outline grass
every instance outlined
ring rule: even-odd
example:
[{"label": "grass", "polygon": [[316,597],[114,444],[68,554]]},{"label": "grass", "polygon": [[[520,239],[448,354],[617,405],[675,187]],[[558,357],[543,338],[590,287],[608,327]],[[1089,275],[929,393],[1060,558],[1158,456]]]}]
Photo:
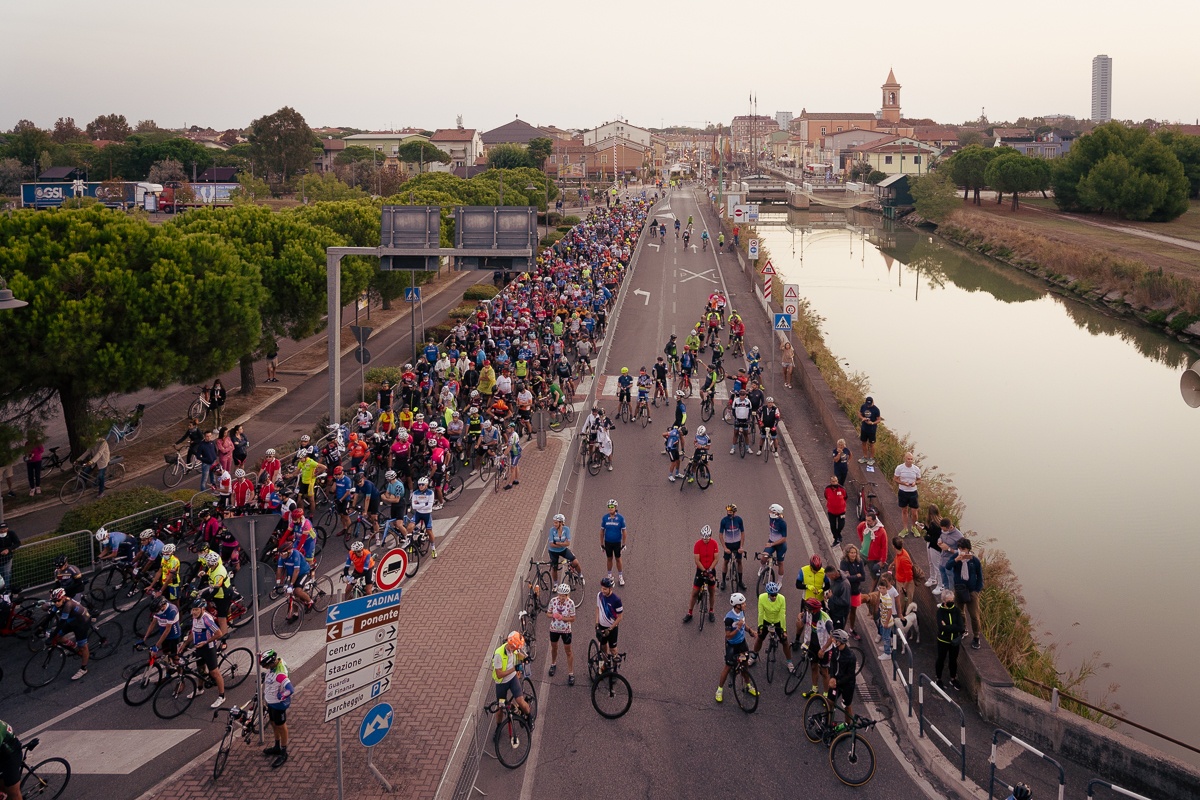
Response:
[{"label": "grass", "polygon": [[1200,200],[1192,199],[1188,211],[1178,218],[1168,223],[1154,223],[1136,222],[1122,223],[1147,231],[1176,237],[1200,243]]}]

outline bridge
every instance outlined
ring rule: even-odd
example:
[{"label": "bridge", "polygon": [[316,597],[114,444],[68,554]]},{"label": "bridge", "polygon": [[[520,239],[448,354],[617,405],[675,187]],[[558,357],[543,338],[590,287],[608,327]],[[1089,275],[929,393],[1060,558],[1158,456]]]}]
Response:
[{"label": "bridge", "polygon": [[815,205],[847,209],[865,204],[875,199],[874,190],[869,184],[853,183],[828,183],[821,181],[798,181],[760,175],[732,182],[731,189],[743,191],[746,203],[782,203],[794,208],[803,209]]}]

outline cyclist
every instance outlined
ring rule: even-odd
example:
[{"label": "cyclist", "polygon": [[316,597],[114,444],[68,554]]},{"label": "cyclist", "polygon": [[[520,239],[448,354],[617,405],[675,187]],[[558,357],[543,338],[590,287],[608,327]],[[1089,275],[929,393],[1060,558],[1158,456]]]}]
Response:
[{"label": "cyclist", "polygon": [[54,561],[54,579],[58,588],[63,590],[66,596],[73,599],[81,594],[84,589],[81,570],[68,562],[68,557],[64,555],[57,555]]},{"label": "cyclist", "polygon": [[659,235],[660,239],[665,239],[666,228],[665,223],[660,223],[658,227]]},{"label": "cyclist", "polygon": [[649,421],[650,421],[649,402],[649,394],[653,384],[646,367],[644,365],[640,370],[637,381],[638,398],[634,413],[635,417],[639,415],[644,407]]},{"label": "cyclist", "polygon": [[276,456],[276,452],[273,448],[266,450],[264,458],[260,465],[258,476],[258,481],[263,482],[274,483],[280,480],[282,476],[282,465],[280,461]]},{"label": "cyclist", "polygon": [[52,647],[63,634],[72,634],[75,640],[75,649],[81,658],[81,665],[78,671],[72,675],[71,680],[79,680],[87,674],[90,655],[88,644],[88,636],[91,626],[92,617],[87,609],[73,598],[62,588],[57,588],[51,591],[51,600],[55,607],[54,615],[56,620],[56,626],[49,639]]},{"label": "cyclist", "polygon": [[23,746],[10,725],[4,721],[0,721],[0,795],[7,795],[8,800],[22,800],[21,781],[24,758]]},{"label": "cyclist", "polygon": [[[370,523],[373,535],[378,536],[378,515],[382,502],[382,498],[378,489],[372,481],[367,480],[365,472],[360,472],[356,475],[355,486],[355,495],[359,511]],[[311,560],[313,553],[306,551],[305,556]]]},{"label": "cyclist", "polygon": [[305,518],[303,509],[295,506],[288,515],[289,523],[280,538],[280,548],[284,541],[290,541],[293,546],[308,562],[312,566],[315,556],[316,537],[310,520]]},{"label": "cyclist", "polygon": [[771,504],[769,508],[768,536],[767,543],[762,552],[762,563],[766,564],[770,556],[774,556],[780,570],[782,569],[787,548],[787,525],[783,517],[783,508],[778,504]]},{"label": "cyclist", "polygon": [[266,707],[268,716],[273,728],[275,742],[273,747],[264,748],[263,754],[277,757],[272,761],[271,768],[277,768],[287,762],[288,730],[286,720],[286,712],[289,706],[294,689],[289,677],[287,666],[274,650],[268,649],[259,655],[259,665],[266,672],[262,673],[263,689],[263,701]]},{"label": "cyclist", "polygon": [[349,513],[351,504],[354,498],[354,492],[353,481],[349,475],[345,474],[342,466],[338,465],[333,468],[334,484],[334,504],[341,526],[341,535],[346,534],[350,526]]},{"label": "cyclist", "polygon": [[[761,455],[763,450],[768,445],[768,431],[773,439],[778,436],[778,426],[781,420],[781,415],[773,397],[767,396],[765,400],[765,405],[759,410],[758,417],[759,435],[760,441],[757,453]],[[778,447],[777,442],[773,454],[778,457]]]},{"label": "cyclist", "polygon": [[139,535],[140,548],[134,563],[135,570],[148,570],[153,568],[162,556],[163,542],[155,537],[153,529],[144,529]]},{"label": "cyclist", "polygon": [[725,237],[723,232],[719,232],[718,237],[718,243],[719,249],[723,250],[725,242]]},{"label": "cyclist", "polygon": [[811,598],[806,600],[801,612],[796,618],[796,633],[793,646],[800,648],[811,660],[811,690],[802,694],[807,698],[818,693],[825,684],[822,679],[828,681],[829,652],[832,646],[832,635],[834,624],[831,618],[823,609],[820,599]]},{"label": "cyclist", "polygon": [[[745,587],[742,577],[742,560],[745,553],[744,546],[744,524],[742,518],[737,515],[737,506],[731,503],[726,508],[726,514],[719,523],[719,529],[724,545],[723,562],[728,563],[732,558],[736,558],[736,588],[740,591],[745,591]],[[724,591],[726,587],[723,577],[720,589]]]},{"label": "cyclist", "polygon": [[686,384],[690,389],[692,381],[692,374],[696,367],[697,361],[694,350],[690,346],[685,346],[685,349],[680,358],[679,365],[680,379],[676,385],[681,385]]},{"label": "cyclist", "polygon": [[[715,586],[716,582],[715,567],[718,551],[718,544],[712,540],[712,531],[710,526],[706,525],[700,530],[700,537],[696,542],[693,549],[695,572],[688,610],[682,621],[688,624],[693,618],[693,612],[701,587],[707,583],[709,591],[707,614],[710,622],[715,621]],[[700,613],[706,613],[702,607]]]},{"label": "cyclist", "polygon": [[[623,603],[613,590],[614,583],[611,575],[601,579],[601,588],[597,595],[597,621],[595,631],[601,652],[613,655],[617,654],[616,648],[619,634],[618,627],[623,615]],[[604,668],[603,662],[599,667],[602,672]]]},{"label": "cyclist", "polygon": [[671,333],[668,341],[662,351],[672,365],[678,366],[679,356],[678,351],[677,336],[675,333]]},{"label": "cyclist", "polygon": [[707,251],[707,247],[709,242],[709,235],[707,230],[704,230],[701,235],[703,250]]},{"label": "cyclist", "polygon": [[608,513],[601,518],[602,549],[606,556],[607,568],[607,576],[611,581],[614,558],[617,566],[619,585],[624,586],[622,554],[626,544],[628,531],[624,517],[617,512],[618,505],[616,499],[609,499],[608,504]]},{"label": "cyclist", "polygon": [[558,570],[560,561],[565,561],[570,569],[580,576],[582,582],[582,569],[578,559],[570,548],[571,542],[571,532],[569,527],[565,525],[566,517],[562,514],[556,514],[553,519],[551,528],[548,534],[548,549],[551,565],[552,582],[557,585],[558,581]]},{"label": "cyclist", "polygon": [[685,351],[690,350],[693,354],[702,351],[703,345],[701,334],[702,326],[698,323],[689,333],[685,339]]},{"label": "cyclist", "polygon": [[310,453],[306,453],[301,459],[297,466],[299,474],[299,490],[305,504],[311,508],[315,487],[316,478],[326,473],[326,467],[322,464]]},{"label": "cyclist", "polygon": [[634,379],[629,373],[628,367],[622,367],[620,371],[620,375],[618,379],[618,403],[630,403],[631,399],[631,389]]},{"label": "cyclist", "polygon": [[154,601],[152,618],[141,640],[140,644],[144,646],[151,637],[158,631],[159,635],[152,648],[154,651],[161,650],[168,659],[173,662],[177,659],[182,632],[179,607],[162,596],[158,596]]},{"label": "cyclist", "polygon": [[515,423],[509,422],[508,429],[506,456],[510,467],[509,478],[510,482],[504,486],[505,491],[520,484],[520,476],[519,463],[522,452],[520,441],[520,436]]},{"label": "cyclist", "polygon": [[714,308],[706,313],[705,317],[707,332],[707,340],[706,344],[712,345],[717,339],[721,325],[721,313]]},{"label": "cyclist", "polygon": [[845,721],[848,726],[853,720],[852,704],[855,688],[854,680],[856,668],[855,652],[848,647],[849,635],[843,628],[833,629],[831,635],[834,648],[829,655],[829,678],[827,686],[834,701],[840,700],[844,706]]},{"label": "cyclist", "polygon": [[[520,663],[526,659],[524,637],[517,631],[512,631],[501,645],[494,652],[492,662],[492,674],[497,700],[502,701],[513,700],[532,727],[531,709],[523,695],[520,677]],[[497,724],[502,720],[502,714],[498,708],[496,716]]]},{"label": "cyclist", "polygon": [[[501,441],[500,429],[489,419],[483,419],[481,431],[476,448],[477,462],[481,466],[485,459],[489,459],[499,452]],[[472,469],[470,474],[474,474],[477,469]]]},{"label": "cyclist", "polygon": [[674,222],[674,230],[677,238],[679,238],[681,227],[681,222],[677,217]]},{"label": "cyclist", "polygon": [[751,403],[747,396],[746,390],[742,389],[732,401],[732,409],[734,425],[733,440],[730,450],[730,454],[734,454],[739,435],[743,436],[747,441],[747,448],[752,447],[753,443],[750,430],[752,411]]},{"label": "cyclist", "polygon": [[[190,647],[196,651],[198,661],[203,663],[216,686],[219,696],[209,707],[216,709],[225,702],[224,680],[218,665],[217,644],[222,641],[225,634],[211,615],[207,612],[205,599],[198,597],[192,603],[191,609],[192,619],[190,639],[180,651],[181,656]],[[196,694],[203,694],[204,689],[202,684],[197,690]]]},{"label": "cyclist", "polygon": [[232,501],[234,511],[238,513],[249,513],[252,509],[256,489],[254,481],[248,477],[246,471],[239,467],[234,472],[234,482],[232,486]]},{"label": "cyclist", "polygon": [[[278,568],[276,586],[282,586],[283,582],[279,578],[280,574],[286,575],[288,585],[285,591],[289,594],[293,593],[304,603],[306,611],[312,611],[313,601],[302,587],[304,580],[310,573],[310,568],[306,559],[293,547],[292,542],[288,541],[281,544],[279,558],[277,564]],[[294,621],[298,616],[297,614],[287,618],[288,623]]]},{"label": "cyclist", "polygon": [[[724,618],[725,636],[725,650],[724,665],[715,698],[718,703],[723,701],[723,687],[731,671],[737,664],[739,655],[749,652],[746,637],[755,635],[753,629],[747,629],[744,610],[745,596],[740,593],[733,593],[730,598],[731,609]],[[758,694],[754,688],[746,687],[753,694]]]},{"label": "cyclist", "polygon": [[681,433],[685,435],[686,433],[685,427],[687,415],[687,410],[685,397],[685,393],[681,390],[677,390],[675,394],[676,399],[675,412],[674,427],[679,428]]},{"label": "cyclist", "polygon": [[572,625],[576,616],[576,609],[574,601],[570,597],[571,586],[565,582],[555,587],[556,596],[549,602],[546,613],[550,618],[550,636],[551,662],[548,672],[549,677],[555,676],[557,665],[558,643],[561,638],[566,655],[568,672],[568,686],[574,686],[572,639]]},{"label": "cyclist", "polygon": [[768,636],[769,631],[773,629],[783,648],[789,673],[794,671],[791,646],[787,633],[786,598],[782,595],[779,583],[772,581],[766,584],[765,591],[758,597],[758,634],[752,658],[756,658]]},{"label": "cyclist", "polygon": [[[218,553],[210,551],[204,555],[204,562],[208,569],[200,572],[200,580],[205,584],[205,588],[199,593],[199,599],[211,598],[216,610],[216,619],[222,637],[228,632],[228,614],[232,599],[232,592],[227,569],[223,564]],[[284,542],[279,548],[291,547],[290,542]]]},{"label": "cyclist", "polygon": [[667,383],[668,367],[662,355],[658,356],[656,362],[651,368],[654,387],[654,396],[656,400],[661,397],[665,400],[667,397]]},{"label": "cyclist", "polygon": [[753,379],[758,380],[761,376],[761,355],[758,346],[754,345],[751,349],[747,356],[749,377]]},{"label": "cyclist", "polygon": [[730,314],[728,319],[729,333],[729,343],[731,347],[744,342],[745,326],[743,321],[740,316],[735,311]]},{"label": "cyclist", "polygon": [[161,595],[173,602],[178,602],[180,594],[180,560],[175,554],[176,548],[175,544],[167,544],[163,546],[163,551],[157,574],[151,585],[150,590],[153,591],[157,588]]},{"label": "cyclist", "polygon": [[722,361],[724,352],[724,347],[720,342],[719,338],[714,337],[711,342],[712,356],[711,361],[713,370],[719,373],[723,373]]},{"label": "cyclist", "polygon": [[692,228],[688,227],[683,232],[683,240],[685,251],[689,244],[691,229]]},{"label": "cyclist", "polygon": [[354,581],[361,579],[364,583],[364,594],[371,594],[374,589],[373,577],[374,565],[373,556],[365,547],[363,541],[356,541],[351,544],[349,553],[343,569],[342,581],[346,584],[345,593],[345,599],[351,599]]},{"label": "cyclist", "polygon": [[716,387],[720,384],[721,380],[718,370],[718,365],[715,361],[710,367],[706,374],[701,390],[701,396],[706,399],[710,404],[714,402],[715,397]]},{"label": "cyclist", "polygon": [[[707,459],[711,442],[704,425],[700,425],[697,429],[693,444],[692,465],[697,468],[701,463]],[[689,483],[694,482],[696,469],[693,469],[693,474],[687,478]]]},{"label": "cyclist", "polygon": [[416,523],[421,523],[424,527],[431,544],[431,556],[437,559],[437,551],[434,545],[434,528],[432,516],[436,501],[436,494],[430,486],[430,478],[423,477],[418,480],[417,488],[411,495],[411,505],[414,516],[414,528]]},{"label": "cyclist", "polygon": [[811,600],[816,600],[819,606],[824,596],[824,589],[826,581],[823,563],[820,554],[813,554],[808,564],[801,568],[796,580],[796,589],[804,591],[804,598],[806,603]]},{"label": "cyclist", "polygon": [[687,222],[687,228],[689,228],[690,229],[693,225],[693,219],[692,215],[689,215]]},{"label": "cyclist", "polygon": [[663,434],[665,441],[665,450],[669,457],[668,480],[674,482],[681,477],[680,468],[683,441],[680,427],[676,424]]},{"label": "cyclist", "polygon": [[129,561],[133,551],[133,541],[132,537],[124,533],[116,531],[109,532],[106,528],[102,527],[94,534],[100,550],[98,557],[101,560],[107,560],[114,559],[122,561]]}]

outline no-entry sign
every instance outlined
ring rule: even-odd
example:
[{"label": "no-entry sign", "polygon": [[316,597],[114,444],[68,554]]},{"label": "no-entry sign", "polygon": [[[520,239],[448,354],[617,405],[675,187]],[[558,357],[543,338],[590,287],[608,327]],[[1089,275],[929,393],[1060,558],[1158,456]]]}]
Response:
[{"label": "no-entry sign", "polygon": [[387,591],[397,587],[406,574],[408,560],[407,553],[402,548],[395,548],[390,550],[380,558],[376,567],[375,578],[375,584],[382,591]]}]

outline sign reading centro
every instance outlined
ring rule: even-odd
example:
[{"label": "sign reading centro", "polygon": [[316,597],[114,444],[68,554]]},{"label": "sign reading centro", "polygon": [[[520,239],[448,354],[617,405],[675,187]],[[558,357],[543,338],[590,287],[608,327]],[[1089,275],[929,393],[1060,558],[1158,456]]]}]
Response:
[{"label": "sign reading centro", "polygon": [[375,584],[381,591],[387,591],[396,587],[405,576],[408,564],[407,552],[401,548],[393,548],[380,558],[376,567]]}]

